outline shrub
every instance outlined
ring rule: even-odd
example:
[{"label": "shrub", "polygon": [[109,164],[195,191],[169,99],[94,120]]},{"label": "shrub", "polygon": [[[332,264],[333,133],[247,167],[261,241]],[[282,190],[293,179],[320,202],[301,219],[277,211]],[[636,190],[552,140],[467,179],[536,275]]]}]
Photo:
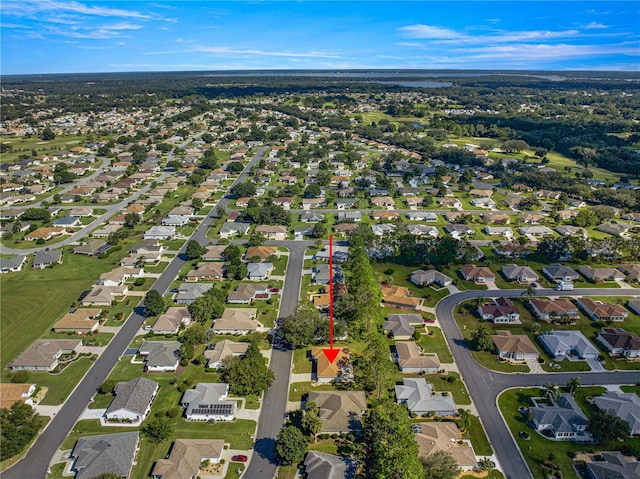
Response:
[{"label": "shrub", "polygon": [[146,278],[137,278],[134,282],[134,286],[141,286],[145,284],[146,280]]},{"label": "shrub", "polygon": [[395,271],[394,269],[390,268],[389,268],[384,271],[385,276],[386,275],[393,275]]},{"label": "shrub", "polygon": [[20,370],[12,373],[10,379],[12,383],[26,383],[29,379],[29,372],[25,370]]}]

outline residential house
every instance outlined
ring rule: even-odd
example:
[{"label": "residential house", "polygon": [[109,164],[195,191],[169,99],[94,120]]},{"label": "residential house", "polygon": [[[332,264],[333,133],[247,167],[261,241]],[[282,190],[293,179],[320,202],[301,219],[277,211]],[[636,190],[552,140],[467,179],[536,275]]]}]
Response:
[{"label": "residential house", "polygon": [[[312,281],[318,284],[328,285],[330,281],[329,272],[329,264],[317,264],[312,271]],[[343,268],[339,265],[333,265],[333,283],[345,283]]]},{"label": "residential house", "polygon": [[524,334],[513,335],[510,331],[497,331],[496,334],[491,336],[495,346],[498,357],[513,362],[523,362],[529,359],[538,359],[539,353],[534,344],[528,336]]},{"label": "residential house", "polygon": [[437,221],[437,215],[436,213],[421,211],[414,212],[409,212],[406,214],[408,221],[420,221],[433,222]]},{"label": "residential house", "polygon": [[334,434],[340,434],[352,432],[359,433],[362,429],[361,418],[367,408],[366,394],[362,391],[315,391],[311,390],[308,395],[308,401],[315,402],[319,409],[319,417],[322,422],[322,433]]},{"label": "residential house", "polygon": [[478,309],[478,313],[483,320],[487,320],[492,322],[495,324],[520,324],[520,313],[518,308],[509,298],[499,297],[489,304],[482,304]]},{"label": "residential house", "polygon": [[259,258],[260,261],[264,261],[271,256],[277,253],[277,248],[270,246],[252,246],[248,247],[244,256],[245,260],[251,261],[255,258]]},{"label": "residential house", "polygon": [[31,344],[31,346],[12,361],[9,367],[12,371],[22,370],[51,372],[57,367],[59,358],[63,355],[72,355],[82,344],[81,339],[38,339]]},{"label": "residential house", "polygon": [[224,440],[200,439],[176,439],[167,458],[161,458],[156,461],[151,476],[155,479],[193,479],[199,476],[200,469],[203,462],[207,461],[210,463],[216,464],[221,462],[222,451],[224,450]]},{"label": "residential house", "polygon": [[426,414],[433,412],[438,416],[454,416],[457,412],[457,408],[452,396],[440,394],[435,395],[433,386],[426,382],[426,378],[403,378],[403,385],[395,385],[396,401],[400,404],[406,404],[410,413],[419,415]]},{"label": "residential house", "polygon": [[507,258],[521,258],[527,256],[531,251],[525,246],[520,245],[517,243],[510,242],[506,242],[496,245],[492,246],[492,250],[496,255]]},{"label": "residential house", "polygon": [[413,235],[422,237],[427,236],[433,238],[439,237],[439,231],[437,227],[432,225],[412,224],[408,224],[407,227],[408,232]]},{"label": "residential house", "polygon": [[227,357],[240,356],[244,356],[250,345],[249,343],[233,341],[225,339],[211,345],[204,351],[204,356],[207,361],[206,368],[219,369],[224,367],[224,361]]},{"label": "residential house", "polygon": [[493,209],[497,208],[497,203],[492,199],[488,197],[484,197],[480,198],[475,198],[470,201],[470,204],[475,207],[480,208],[486,208]]},{"label": "residential house", "polygon": [[293,201],[291,197],[276,197],[271,200],[272,203],[276,205],[281,207],[286,210],[289,210],[291,206]]},{"label": "residential house", "polygon": [[80,308],[72,312],[65,314],[62,319],[55,323],[52,329],[55,333],[64,332],[72,332],[76,334],[87,334],[95,331],[98,329],[100,322],[97,318],[101,315],[103,309],[89,308]]},{"label": "residential house", "polygon": [[80,437],[69,456],[74,460],[71,470],[76,473],[75,479],[92,479],[104,474],[113,474],[117,477],[126,479],[130,477],[134,463],[134,459],[138,450],[139,431]]},{"label": "residential house", "polygon": [[511,220],[510,216],[504,213],[487,213],[482,214],[482,218],[486,223],[501,224],[509,224]]},{"label": "residential house", "polygon": [[521,234],[527,236],[534,237],[553,236],[553,231],[545,226],[534,225],[532,226],[524,226],[519,228],[518,231]]},{"label": "residential house", "polygon": [[251,226],[249,223],[224,223],[219,230],[219,234],[220,238],[229,238],[235,236],[243,236],[247,234]]},{"label": "residential house", "polygon": [[339,456],[322,452],[311,450],[307,452],[304,463],[304,471],[306,479],[354,479],[357,468],[357,461]]},{"label": "residential house", "polygon": [[169,307],[166,312],[158,317],[152,328],[153,333],[158,334],[177,334],[182,325],[187,326],[191,323],[192,317],[187,307]]},{"label": "residential house", "polygon": [[486,283],[493,283],[495,280],[495,276],[493,272],[487,267],[480,267],[473,264],[462,266],[459,271],[463,279],[477,283],[485,284]]},{"label": "residential house", "polygon": [[392,209],[395,207],[395,202],[393,198],[389,196],[380,196],[371,198],[371,202],[374,207]]},{"label": "residential house", "polygon": [[255,299],[268,299],[270,295],[267,284],[254,284],[240,283],[235,291],[228,292],[226,302],[233,304],[250,304]]},{"label": "residential house", "polygon": [[166,226],[171,226],[176,227],[183,226],[187,224],[191,221],[191,217],[186,215],[182,216],[176,216],[168,216],[161,219],[161,225]]},{"label": "residential house", "polygon": [[590,421],[570,394],[559,394],[556,400],[552,400],[549,402],[543,398],[532,398],[533,406],[528,408],[528,413],[532,415],[531,423],[538,432],[547,431],[557,440],[591,441],[591,436],[586,430]]},{"label": "residential house", "polygon": [[586,455],[586,468],[590,479],[637,479],[640,475],[640,462],[634,457],[625,456],[619,451],[603,452],[598,454],[590,455]]},{"label": "residential house", "polygon": [[95,286],[120,286],[127,280],[133,278],[142,278],[144,273],[143,268],[126,268],[119,266],[111,271],[101,274]]},{"label": "residential house", "polygon": [[311,351],[311,357],[313,362],[314,378],[317,382],[328,383],[333,381],[338,382],[353,382],[353,374],[351,356],[348,348],[340,348],[339,352],[333,362],[329,361],[322,347],[314,347]]},{"label": "residential house", "polygon": [[627,318],[629,312],[621,305],[610,303],[602,303],[604,302],[594,300],[588,297],[580,297],[575,299],[582,311],[594,321],[622,321]]},{"label": "residential house", "polygon": [[257,330],[262,325],[255,319],[257,316],[257,308],[225,308],[225,309],[221,317],[215,320],[212,329],[216,334],[238,334],[243,335]]},{"label": "residential house", "polygon": [[206,251],[202,257],[203,260],[210,261],[224,261],[224,256],[223,252],[227,247],[227,245],[209,245],[205,247]]},{"label": "residential house", "polygon": [[382,223],[384,224],[375,224],[370,227],[374,235],[382,237],[383,236],[387,236],[393,234],[397,228],[395,224]]},{"label": "residential house", "polygon": [[412,428],[414,431],[414,438],[419,448],[419,457],[426,457],[438,452],[444,452],[450,454],[455,460],[462,471],[471,471],[476,467],[477,463],[474,451],[470,444],[470,441],[462,439],[462,435],[456,423],[448,421],[442,422],[430,422],[412,423]]},{"label": "residential house", "polygon": [[597,282],[611,280],[615,281],[618,280],[624,280],[626,277],[624,273],[615,268],[593,268],[589,266],[585,265],[581,265],[578,270],[586,279],[592,282]]},{"label": "residential house", "polygon": [[151,405],[157,393],[159,387],[159,383],[143,377],[138,377],[128,381],[118,382],[115,387],[113,392],[115,397],[106,410],[104,416],[107,423],[120,423],[124,422],[136,425],[139,425],[146,417],[151,409]]},{"label": "residential house", "polygon": [[2,383],[2,387],[0,389],[0,408],[5,409],[9,409],[17,402],[28,404],[33,406],[34,403],[32,397],[36,390],[36,384],[8,383]]},{"label": "residential house", "polygon": [[589,236],[587,230],[581,227],[577,227],[572,225],[561,225],[556,227],[556,231],[562,236],[576,237],[585,238],[585,239]]},{"label": "residential house", "polygon": [[425,354],[419,345],[414,341],[395,342],[395,361],[398,365],[400,371],[404,373],[435,373],[439,371],[441,365],[438,357],[436,353]]},{"label": "residential house", "polygon": [[457,198],[453,198],[445,197],[447,198],[442,198],[438,199],[438,203],[443,207],[445,208],[449,208],[462,209],[462,203]]},{"label": "residential house", "polygon": [[578,273],[571,267],[559,264],[551,264],[543,267],[542,272],[549,280],[556,281],[560,281],[564,282],[575,281],[579,279]]},{"label": "residential house", "polygon": [[484,231],[487,235],[492,236],[499,236],[506,239],[506,240],[510,240],[514,238],[513,230],[509,227],[505,227],[485,226]]},{"label": "residential house", "polygon": [[349,198],[345,199],[338,199],[335,201],[336,205],[337,210],[344,210],[353,208],[357,207],[358,203],[358,199],[354,198]]},{"label": "residential house", "polygon": [[134,255],[139,258],[143,258],[145,262],[153,262],[158,261],[161,259],[164,248],[157,240],[145,240],[147,241],[140,242],[131,247],[128,254]]},{"label": "residential house", "polygon": [[147,240],[151,239],[160,240],[165,240],[174,239],[177,233],[175,226],[153,226],[147,230],[144,234],[144,239]]},{"label": "residential house", "polygon": [[303,210],[308,211],[306,210],[314,209],[319,207],[323,207],[327,205],[326,200],[327,199],[323,198],[319,197],[320,198],[303,198],[302,200],[302,204]]},{"label": "residential house", "polygon": [[9,258],[0,258],[0,273],[16,272],[21,270],[23,266],[27,259],[26,255],[16,255]]},{"label": "residential house", "polygon": [[390,337],[399,340],[408,340],[412,338],[415,331],[413,324],[423,324],[423,318],[421,314],[390,314],[384,322],[382,326]]},{"label": "residential house", "polygon": [[199,262],[194,269],[189,271],[185,276],[185,280],[190,282],[207,281],[215,281],[224,279],[225,265],[219,262]]},{"label": "residential house", "polygon": [[180,343],[177,341],[146,341],[138,348],[138,354],[144,357],[145,370],[149,372],[159,372],[176,371],[179,361],[179,355]]},{"label": "residential house", "polygon": [[236,401],[227,400],[229,389],[229,384],[225,383],[200,383],[193,389],[188,389],[184,394],[180,402],[181,406],[185,408],[185,416],[188,421],[231,421],[235,418]]},{"label": "residential house", "polygon": [[449,224],[444,227],[445,232],[455,238],[459,239],[463,237],[472,236],[476,234],[475,230],[471,227],[465,224]]},{"label": "residential house", "polygon": [[274,268],[273,263],[267,262],[260,263],[247,263],[247,272],[248,270],[247,279],[254,281],[263,281],[268,279],[272,272]]},{"label": "residential house", "polygon": [[398,308],[415,310],[422,304],[422,299],[414,297],[409,289],[405,287],[394,285],[382,285],[383,301],[384,305]]},{"label": "residential house", "polygon": [[436,270],[424,270],[420,269],[412,272],[410,278],[410,282],[418,286],[428,286],[432,284],[435,284],[441,287],[445,287],[453,283],[453,279],[446,275]]},{"label": "residential house", "polygon": [[337,214],[337,222],[361,222],[362,218],[362,214],[358,211],[339,211]]},{"label": "residential house", "polygon": [[47,241],[54,237],[62,234],[66,232],[65,228],[59,227],[41,227],[24,236],[24,240],[29,241],[36,241],[40,239]]},{"label": "residential house", "polygon": [[630,428],[630,435],[635,436],[640,434],[640,397],[634,392],[627,393],[618,391],[607,391],[602,395],[594,397],[592,402],[601,410],[606,411],[618,417],[629,424]]},{"label": "residential house", "polygon": [[257,225],[254,231],[256,234],[260,234],[264,235],[267,239],[272,240],[286,240],[287,230],[286,226],[276,225]]},{"label": "residential house", "polygon": [[177,304],[189,304],[193,303],[196,299],[206,292],[211,289],[214,285],[210,283],[199,283],[195,284],[191,283],[183,283],[178,286],[178,292],[176,296],[175,300]]},{"label": "residential house", "polygon": [[628,358],[640,358],[640,337],[634,332],[628,332],[620,328],[603,328],[598,335],[597,339],[609,353],[616,356],[620,356]]},{"label": "residential house", "polygon": [[71,228],[76,228],[81,225],[79,218],[71,216],[68,216],[60,218],[54,220],[53,225],[54,227]]},{"label": "residential house", "polygon": [[557,320],[564,317],[572,319],[578,319],[579,315],[577,307],[570,301],[564,298],[556,298],[552,300],[539,298],[532,298],[528,301],[533,311],[537,318],[549,322]]},{"label": "residential house", "polygon": [[618,266],[618,270],[625,274],[627,278],[627,282],[640,282],[640,264],[621,264]]},{"label": "residential house", "polygon": [[539,281],[539,278],[536,272],[532,270],[529,266],[519,266],[515,264],[509,264],[502,267],[502,273],[508,281],[516,281],[519,283],[530,283]]},{"label": "residential house", "polygon": [[575,357],[579,359],[593,359],[598,357],[599,353],[597,349],[589,342],[582,332],[570,330],[572,331],[546,331],[539,335],[538,338],[550,355],[554,357],[558,360],[564,359],[564,357]]},{"label": "residential house", "polygon": [[126,295],[128,291],[128,287],[124,284],[119,286],[96,286],[85,296],[81,300],[81,304],[86,307],[95,306],[111,306],[114,300],[115,300]]}]

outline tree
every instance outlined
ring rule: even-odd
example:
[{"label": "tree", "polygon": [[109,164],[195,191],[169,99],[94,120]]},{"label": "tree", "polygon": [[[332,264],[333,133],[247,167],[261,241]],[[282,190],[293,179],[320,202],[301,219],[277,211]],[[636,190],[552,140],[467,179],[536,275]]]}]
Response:
[{"label": "tree", "polygon": [[630,434],[630,428],[629,423],[616,415],[603,410],[597,410],[591,416],[587,430],[592,436],[595,442],[602,445],[615,440],[628,438]]},{"label": "tree", "polygon": [[239,261],[235,261],[226,266],[226,274],[227,278],[231,279],[240,280],[244,279],[248,275],[248,270],[246,264]]},{"label": "tree", "polygon": [[100,393],[103,394],[107,394],[111,393],[114,389],[116,384],[115,380],[111,379],[106,379],[102,384],[100,388]]},{"label": "tree", "polygon": [[248,246],[250,247],[255,246],[259,246],[263,245],[266,240],[267,242],[267,239],[263,234],[259,233],[254,233],[251,237],[248,242]]},{"label": "tree", "polygon": [[405,407],[397,404],[390,400],[385,399],[370,410],[368,414],[363,419],[362,441],[365,453],[364,466],[365,477],[375,479],[381,478],[388,479],[423,479],[424,471],[418,458],[418,446],[414,439],[410,424],[410,420]]},{"label": "tree", "polygon": [[477,351],[488,351],[490,352],[494,350],[494,345],[488,328],[482,326],[476,331],[472,332],[471,337],[471,344],[473,349]]},{"label": "tree", "polygon": [[228,261],[232,262],[236,261],[240,261],[242,257],[242,249],[237,245],[229,245],[223,252],[224,258]]},{"label": "tree", "polygon": [[322,192],[321,187],[317,184],[313,183],[309,185],[308,185],[306,189],[305,188],[304,196],[307,198],[316,198],[320,196]]},{"label": "tree", "polygon": [[31,441],[34,438],[41,426],[41,421],[38,415],[31,406],[21,402],[16,402],[9,409],[5,408],[0,409],[0,460],[4,460],[12,457],[20,453]]},{"label": "tree", "polygon": [[580,227],[589,227],[596,226],[599,222],[598,216],[596,214],[591,208],[585,208],[580,210],[573,220],[573,225]]},{"label": "tree", "polygon": [[321,238],[325,236],[327,232],[327,228],[325,224],[321,223],[316,223],[313,228],[311,234],[312,238]]},{"label": "tree", "polygon": [[541,392],[547,400],[548,404],[552,404],[557,398],[559,391],[558,384],[553,384],[547,381],[543,387]]},{"label": "tree", "polygon": [[446,451],[438,451],[430,455],[423,457],[420,459],[424,472],[424,479],[453,479],[457,477],[460,472],[460,468],[452,454]]},{"label": "tree", "polygon": [[571,395],[573,395],[578,388],[581,384],[581,382],[580,377],[573,377],[567,381],[566,387],[568,388]]},{"label": "tree", "polygon": [[162,296],[158,291],[154,290],[150,290],[145,297],[145,308],[147,316],[154,316],[162,314],[165,310],[165,305],[164,300]]},{"label": "tree", "polygon": [[256,192],[256,187],[252,182],[247,181],[237,184],[232,188],[231,193],[238,197],[250,197],[255,196]]},{"label": "tree", "polygon": [[389,359],[390,350],[386,338],[379,331],[371,330],[367,337],[367,346],[363,352],[354,363],[354,374],[356,383],[366,391],[376,391],[376,398],[380,398],[383,387],[393,375],[395,371],[393,364]]},{"label": "tree", "polygon": [[244,168],[243,164],[241,162],[237,161],[231,161],[227,166],[227,167],[226,171],[232,173],[240,173]]},{"label": "tree", "polygon": [[55,139],[55,133],[49,128],[45,128],[42,132],[41,136],[42,140],[49,141]]},{"label": "tree", "polygon": [[224,305],[226,297],[224,291],[216,288],[211,288],[199,297],[192,303],[188,307],[190,313],[195,321],[202,323],[204,323],[212,319],[218,318],[224,313]]},{"label": "tree", "polygon": [[124,224],[124,226],[128,228],[133,228],[140,222],[140,218],[138,214],[136,213],[129,213],[125,215]]},{"label": "tree", "polygon": [[206,248],[196,241],[191,239],[186,246],[185,253],[187,260],[193,260],[198,259],[206,252]]},{"label": "tree", "polygon": [[173,432],[173,428],[171,423],[167,417],[163,416],[156,416],[151,419],[141,427],[141,432],[150,439],[150,441],[157,444],[164,441],[168,440]]},{"label": "tree", "polygon": [[28,221],[40,221],[47,222],[50,220],[51,216],[49,212],[46,208],[29,208],[22,214],[21,219]]},{"label": "tree", "polygon": [[471,416],[471,415],[470,411],[466,409],[460,408],[458,411],[461,423],[462,428],[466,430],[468,428]]},{"label": "tree", "polygon": [[11,382],[14,383],[24,384],[28,381],[30,376],[29,371],[25,370],[17,370],[19,371],[12,372],[10,378]]},{"label": "tree", "polygon": [[319,311],[309,303],[300,303],[296,309],[294,315],[284,318],[280,330],[282,339],[291,345],[295,349],[302,348],[319,341],[325,340],[328,336],[328,320],[321,318]]},{"label": "tree", "polygon": [[315,443],[317,434],[321,432],[322,428],[322,421],[319,417],[319,408],[314,401],[308,401],[305,406],[305,411],[301,423],[302,430],[307,434],[313,436]]},{"label": "tree", "polygon": [[192,198],[191,204],[194,209],[197,210],[201,209],[203,206],[204,205],[202,199],[198,198]]},{"label": "tree", "polygon": [[253,394],[258,396],[268,389],[274,379],[274,373],[267,366],[265,359],[260,352],[256,344],[252,343],[243,357],[237,356],[232,356],[225,359],[224,364],[225,368],[222,374],[223,381],[229,383],[230,387],[230,392],[235,395],[245,396]]},{"label": "tree", "polygon": [[292,425],[287,425],[282,428],[278,435],[276,442],[275,449],[281,464],[286,465],[296,464],[302,461],[306,452],[308,444],[308,440],[298,428]]},{"label": "tree", "polygon": [[187,361],[193,358],[195,354],[195,350],[193,345],[188,342],[183,342],[180,347],[179,350],[179,354],[182,360],[187,360]]}]

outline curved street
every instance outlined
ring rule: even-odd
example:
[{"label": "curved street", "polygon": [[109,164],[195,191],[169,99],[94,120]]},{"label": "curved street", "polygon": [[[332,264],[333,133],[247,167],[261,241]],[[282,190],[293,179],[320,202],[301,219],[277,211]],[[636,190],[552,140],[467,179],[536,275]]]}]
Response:
[{"label": "curved street", "polygon": [[[476,290],[451,294],[443,299],[436,305],[436,314],[461,375],[476,408],[501,467],[507,479],[517,479],[534,478],[505,422],[497,406],[498,396],[506,389],[517,387],[532,387],[541,386],[551,379],[554,383],[562,384],[575,377],[577,373],[510,374],[491,371],[480,365],[473,357],[453,317],[453,309],[462,301],[479,297],[521,297],[526,290]],[[580,372],[581,383],[585,385],[636,384],[640,378],[638,371],[607,371],[605,372]],[[611,295],[611,290],[592,288],[583,288],[570,291],[560,291],[545,289],[537,289],[538,296],[552,296]],[[616,295],[627,296],[638,296],[639,290],[631,289],[615,289]]]}]

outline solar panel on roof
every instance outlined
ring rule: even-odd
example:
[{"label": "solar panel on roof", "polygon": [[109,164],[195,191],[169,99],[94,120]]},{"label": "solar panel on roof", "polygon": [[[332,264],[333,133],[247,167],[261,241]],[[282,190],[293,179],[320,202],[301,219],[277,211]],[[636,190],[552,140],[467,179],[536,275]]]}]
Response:
[{"label": "solar panel on roof", "polygon": [[213,404],[211,405],[199,405],[199,407],[192,410],[192,414],[219,415],[227,415],[233,413],[233,404]]}]

